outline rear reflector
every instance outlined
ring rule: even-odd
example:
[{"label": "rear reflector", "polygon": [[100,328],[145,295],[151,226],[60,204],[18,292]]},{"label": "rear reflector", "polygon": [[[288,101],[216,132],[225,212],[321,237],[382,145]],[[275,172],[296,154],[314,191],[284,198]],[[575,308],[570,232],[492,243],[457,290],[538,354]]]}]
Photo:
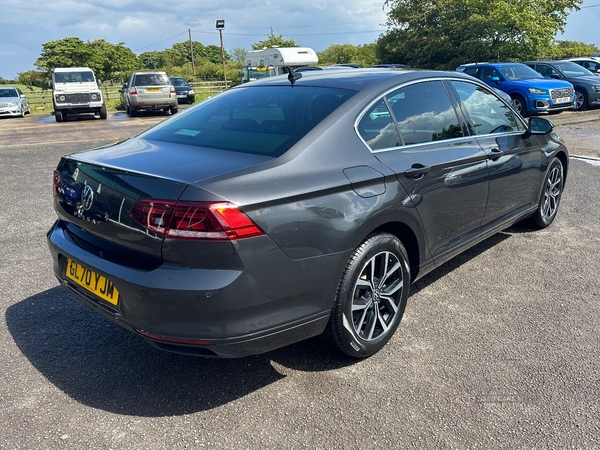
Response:
[{"label": "rear reflector", "polygon": [[256,236],[264,234],[243,212],[239,211],[235,205],[227,202],[184,202],[144,199],[138,199],[132,207],[130,214],[132,219],[146,228],[163,237],[185,239],[224,240],[233,240]]},{"label": "rear reflector", "polygon": [[201,340],[190,339],[178,338],[174,338],[157,335],[155,335],[139,329],[136,329],[136,331],[143,336],[154,340],[181,344],[194,345],[212,345],[211,341]]}]

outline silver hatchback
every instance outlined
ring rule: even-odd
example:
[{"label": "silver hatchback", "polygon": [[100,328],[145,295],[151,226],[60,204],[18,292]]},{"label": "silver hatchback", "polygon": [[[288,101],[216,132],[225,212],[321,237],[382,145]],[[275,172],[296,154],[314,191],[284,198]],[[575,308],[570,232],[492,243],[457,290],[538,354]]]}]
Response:
[{"label": "silver hatchback", "polygon": [[178,104],[176,91],[165,72],[134,72],[131,76],[127,83],[124,84],[121,90],[121,100],[127,111],[130,116],[134,116],[139,111],[161,110],[175,114],[178,110]]}]

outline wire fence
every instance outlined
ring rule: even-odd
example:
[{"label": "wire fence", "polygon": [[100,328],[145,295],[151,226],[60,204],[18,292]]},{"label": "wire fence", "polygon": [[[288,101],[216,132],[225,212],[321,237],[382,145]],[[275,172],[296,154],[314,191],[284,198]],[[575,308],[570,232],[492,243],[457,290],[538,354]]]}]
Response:
[{"label": "wire fence", "polygon": [[[47,107],[52,108],[52,89],[45,89],[43,90],[27,91],[25,94],[31,107],[40,110],[47,109]],[[194,89],[195,93],[202,96],[213,95],[226,89],[231,86],[231,82],[226,84],[222,79],[215,81],[203,81],[190,83]],[[120,100],[121,96],[120,91],[122,86],[109,85],[106,83],[99,87],[103,94],[105,101]]]}]

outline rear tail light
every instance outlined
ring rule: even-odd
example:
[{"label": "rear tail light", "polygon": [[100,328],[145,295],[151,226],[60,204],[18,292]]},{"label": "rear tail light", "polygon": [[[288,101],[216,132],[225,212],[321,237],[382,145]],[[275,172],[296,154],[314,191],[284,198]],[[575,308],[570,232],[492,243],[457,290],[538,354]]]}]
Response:
[{"label": "rear tail light", "polygon": [[135,95],[137,94],[137,90],[136,87],[131,87],[129,91],[130,96],[131,95]]},{"label": "rear tail light", "polygon": [[174,87],[175,86],[171,86],[170,89],[170,93],[176,93],[176,91]]},{"label": "rear tail light", "polygon": [[61,184],[62,179],[60,173],[55,169],[53,173],[53,195],[56,196],[59,194],[58,190]]},{"label": "rear tail light", "polygon": [[183,202],[145,199],[138,199],[132,207],[130,215],[133,220],[160,236],[169,238],[188,239],[221,240],[234,240],[261,235],[265,233],[234,205],[228,202]]}]

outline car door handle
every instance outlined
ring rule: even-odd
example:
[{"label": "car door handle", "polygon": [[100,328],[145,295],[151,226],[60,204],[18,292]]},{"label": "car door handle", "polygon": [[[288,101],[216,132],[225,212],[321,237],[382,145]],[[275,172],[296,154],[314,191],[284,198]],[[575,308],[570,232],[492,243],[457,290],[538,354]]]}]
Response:
[{"label": "car door handle", "polygon": [[427,173],[431,170],[431,166],[426,166],[417,163],[412,165],[411,168],[405,171],[404,174],[405,177],[413,178],[417,177],[422,176]]},{"label": "car door handle", "polygon": [[497,147],[491,147],[489,150],[488,159],[495,161],[499,159],[502,156],[503,152]]}]

